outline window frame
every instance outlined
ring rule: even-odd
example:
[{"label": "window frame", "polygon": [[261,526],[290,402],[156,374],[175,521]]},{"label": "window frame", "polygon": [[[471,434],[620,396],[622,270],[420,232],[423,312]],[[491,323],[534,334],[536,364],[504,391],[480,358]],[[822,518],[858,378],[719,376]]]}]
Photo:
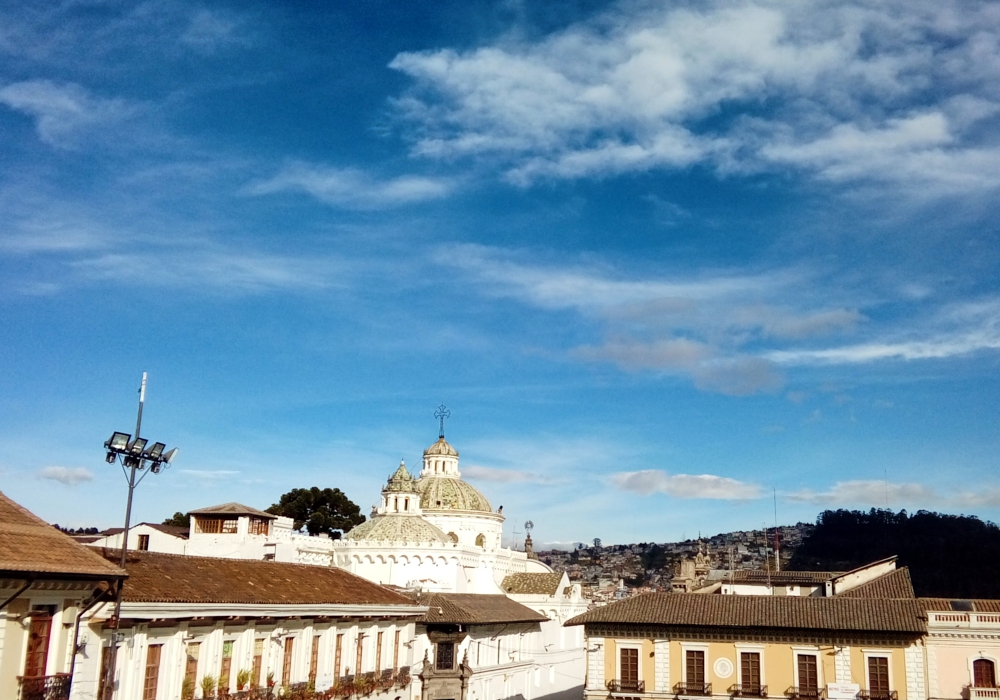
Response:
[{"label": "window frame", "polygon": [[709,645],[706,643],[693,643],[681,642],[681,648],[682,684],[685,686],[692,685],[688,680],[688,651],[695,651],[702,652],[703,666],[702,670],[703,674],[703,685],[707,685],[710,683],[709,676],[709,670],[711,666],[709,651]]},{"label": "window frame", "polygon": [[793,656],[793,673],[794,687],[801,689],[801,684],[799,672],[798,658],[800,655],[805,656],[815,656],[816,668],[817,692],[824,687],[824,679],[822,661],[822,657],[819,648],[814,646],[793,646],[791,649]]},{"label": "window frame", "polygon": [[877,658],[885,659],[887,670],[887,685],[888,683],[887,695],[891,695],[895,687],[893,675],[893,658],[891,650],[863,650],[865,674],[864,678],[865,684],[865,689],[870,695],[874,692],[871,686],[871,667],[870,660]]},{"label": "window frame", "polygon": [[998,668],[1000,668],[997,659],[993,657],[980,652],[979,656],[969,658],[968,664],[970,683],[970,687],[980,687],[975,685],[975,673],[974,666],[976,661],[987,661],[993,663],[994,682],[996,687],[1000,686],[1000,679],[998,679]]},{"label": "window frame", "polygon": [[[450,671],[455,669],[456,649],[456,643],[449,641],[435,642],[434,669],[437,671]],[[446,666],[442,666],[442,647],[446,647],[450,649],[450,665]]]},{"label": "window frame", "polygon": [[636,651],[636,661],[637,663],[635,684],[643,682],[642,644],[640,642],[620,640],[615,640],[616,651],[615,660],[615,678],[620,682],[624,682],[622,671],[622,650]]}]

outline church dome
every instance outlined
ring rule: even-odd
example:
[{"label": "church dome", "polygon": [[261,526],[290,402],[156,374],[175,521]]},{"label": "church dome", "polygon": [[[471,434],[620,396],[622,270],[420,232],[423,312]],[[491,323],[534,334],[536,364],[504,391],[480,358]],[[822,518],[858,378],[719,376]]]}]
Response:
[{"label": "church dome", "polygon": [[[421,508],[425,511],[455,510],[464,511],[474,511],[492,513],[492,507],[486,498],[476,488],[461,480],[452,476],[431,476],[422,477],[416,481],[416,490],[420,497]],[[444,444],[450,449],[450,445]]]},{"label": "church dome", "polygon": [[400,465],[396,472],[389,478],[383,492],[410,493],[414,492],[414,479],[405,466],[405,463],[401,461]]},{"label": "church dome", "polygon": [[448,443],[442,435],[439,440],[424,451],[424,456],[444,456],[459,457],[457,450]]},{"label": "church dome", "polygon": [[354,541],[403,542],[424,544],[429,543],[453,543],[453,540],[440,529],[418,516],[393,514],[378,516],[371,519],[352,529],[345,535],[344,539]]}]

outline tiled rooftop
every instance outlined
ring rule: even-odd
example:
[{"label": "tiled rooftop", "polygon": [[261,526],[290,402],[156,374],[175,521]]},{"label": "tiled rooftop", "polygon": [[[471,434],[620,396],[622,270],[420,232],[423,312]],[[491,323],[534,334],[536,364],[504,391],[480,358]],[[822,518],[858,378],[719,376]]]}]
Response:
[{"label": "tiled rooftop", "polygon": [[69,577],[97,578],[120,578],[124,573],[115,565],[105,560],[97,552],[74,540],[0,493],[0,574],[14,575],[33,573],[51,574],[50,578]]},{"label": "tiled rooftop", "polygon": [[503,595],[439,593],[418,594],[413,598],[420,606],[428,606],[429,610],[418,622],[437,624],[495,624],[525,622],[542,622],[549,618]]}]

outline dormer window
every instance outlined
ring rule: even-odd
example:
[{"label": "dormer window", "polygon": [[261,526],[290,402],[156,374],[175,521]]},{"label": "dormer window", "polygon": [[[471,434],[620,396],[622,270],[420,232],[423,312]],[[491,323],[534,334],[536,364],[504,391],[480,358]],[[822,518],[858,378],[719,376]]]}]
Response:
[{"label": "dormer window", "polygon": [[196,519],[197,531],[203,534],[235,534],[238,530],[238,521],[234,518],[204,518],[200,517]]}]

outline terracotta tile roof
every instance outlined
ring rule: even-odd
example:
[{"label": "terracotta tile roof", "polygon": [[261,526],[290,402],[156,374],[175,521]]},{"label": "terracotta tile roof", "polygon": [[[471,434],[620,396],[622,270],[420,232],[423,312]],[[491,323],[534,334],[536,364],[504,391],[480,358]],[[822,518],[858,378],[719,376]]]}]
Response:
[{"label": "terracotta tile roof", "polygon": [[[124,588],[124,601],[129,602],[166,602],[240,604],[272,604],[413,605],[409,598],[339,568],[264,561],[199,557],[149,552],[129,552],[126,568],[130,576]],[[104,550],[106,556],[113,558],[119,556],[119,550]]]},{"label": "terracotta tile roof", "polygon": [[517,573],[506,576],[501,584],[501,588],[507,593],[516,594],[529,594],[552,595],[556,594],[563,575],[562,573],[529,573]]},{"label": "terracotta tile roof", "polygon": [[485,594],[425,593],[415,595],[411,598],[419,605],[428,606],[429,610],[418,622],[436,624],[489,624],[546,621],[545,616],[501,594],[492,595]]},{"label": "terracotta tile roof", "polygon": [[915,598],[908,567],[902,567],[843,593],[836,597],[897,598]]},{"label": "terracotta tile roof", "polygon": [[975,612],[994,613],[1000,613],[1000,600],[992,599],[960,599],[938,598],[917,598],[917,603],[923,611],[935,611],[944,612],[959,611],[963,612],[971,610]]},{"label": "terracotta tile roof", "polygon": [[781,585],[796,584],[819,584],[839,575],[843,572],[792,571],[772,572],[757,570],[738,570],[733,572],[731,579],[728,571],[719,579],[725,582],[732,581],[738,583],[742,582],[753,583],[765,583],[769,582]]},{"label": "terracotta tile roof", "polygon": [[277,516],[245,505],[233,502],[223,504],[189,511],[188,515],[249,515],[271,519],[276,519]]},{"label": "terracotta tile roof", "polygon": [[[142,525],[150,527],[166,534],[187,539],[189,536],[189,527],[166,525],[155,523],[143,522],[130,527],[131,531]],[[102,537],[109,537],[122,533],[124,528],[118,527],[104,530],[100,533],[100,537],[94,537],[99,540]]]},{"label": "terracotta tile roof", "polygon": [[36,516],[0,492],[0,571],[15,574],[45,573],[47,578],[80,577],[100,579],[121,577],[125,574],[116,566],[108,562],[92,549],[82,545]]},{"label": "terracotta tile roof", "polygon": [[728,627],[923,633],[924,627],[916,601],[866,598],[833,598],[786,596],[697,595],[661,593],[649,593],[597,608],[569,620],[565,625],[576,625],[595,622],[645,624],[681,626]]}]

